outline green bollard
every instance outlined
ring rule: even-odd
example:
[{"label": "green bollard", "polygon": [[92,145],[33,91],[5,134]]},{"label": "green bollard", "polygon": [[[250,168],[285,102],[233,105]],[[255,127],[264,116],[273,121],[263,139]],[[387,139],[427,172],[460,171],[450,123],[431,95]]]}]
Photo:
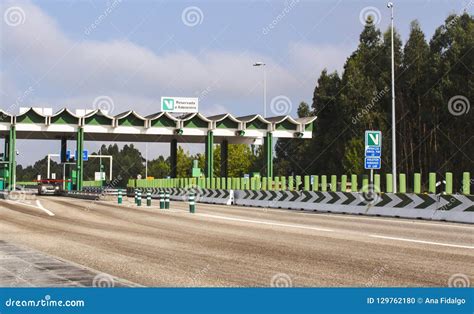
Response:
[{"label": "green bollard", "polygon": [[331,186],[330,188],[331,192],[336,192],[337,190],[337,176],[335,175],[331,175]]},{"label": "green bollard", "polygon": [[374,177],[374,191],[378,193],[381,191],[381,181],[380,174],[375,174]]},{"label": "green bollard", "polygon": [[400,173],[399,178],[399,193],[406,193],[406,175],[404,173]]},{"label": "green bollard", "polygon": [[164,209],[165,208],[165,204],[164,193],[163,191],[160,191],[159,196],[160,209]]},{"label": "green bollard", "polygon": [[138,204],[138,191],[136,188],[134,191],[135,196],[134,201],[135,199],[135,204]]},{"label": "green bollard", "polygon": [[147,197],[146,195],[147,199],[147,206],[151,206],[151,192],[149,191],[147,191]]},{"label": "green bollard", "polygon": [[307,175],[305,175],[304,178],[304,191],[310,191],[310,177]]},{"label": "green bollard", "polygon": [[287,187],[286,182],[286,177],[282,176],[281,179],[281,189],[282,191],[286,191]]},{"label": "green bollard", "polygon": [[273,184],[273,180],[272,177],[268,177],[268,182],[267,184],[268,190],[274,190]]},{"label": "green bollard", "polygon": [[449,195],[453,193],[453,174],[451,172],[447,172],[446,175],[446,188],[445,193]]},{"label": "green bollard", "polygon": [[280,179],[279,177],[275,177],[275,182],[273,191],[274,190],[279,191],[280,189]]},{"label": "green bollard", "polygon": [[356,174],[352,174],[351,177],[351,191],[354,192],[358,192],[358,187],[357,176]]},{"label": "green bollard", "polygon": [[302,190],[301,189],[301,176],[296,176],[295,190],[298,191]]},{"label": "green bollard", "polygon": [[363,175],[362,178],[362,192],[366,192],[365,193],[369,192],[369,179],[367,175]]},{"label": "green bollard", "polygon": [[340,191],[342,192],[346,192],[347,186],[347,175],[342,175],[341,178],[341,186]]},{"label": "green bollard", "polygon": [[169,209],[170,207],[170,195],[167,191],[165,194],[165,209]]},{"label": "green bollard", "polygon": [[261,190],[263,190],[263,191],[267,190],[267,177],[263,177],[262,180]]},{"label": "green bollard", "polygon": [[421,192],[421,174],[419,173],[415,173],[414,176],[414,188],[413,192],[416,194],[420,194]]},{"label": "green bollard", "polygon": [[190,213],[195,213],[195,197],[194,193],[191,192],[189,196],[189,209]]},{"label": "green bollard", "polygon": [[141,196],[142,198],[141,191],[138,191],[137,200],[137,206],[141,206],[141,200],[142,202]]},{"label": "green bollard", "polygon": [[118,189],[118,204],[122,204],[123,201],[122,196],[122,190],[120,189]]},{"label": "green bollard", "polygon": [[471,186],[470,177],[470,172],[463,172],[463,180],[462,189],[462,193],[466,195],[470,195],[470,184]]},{"label": "green bollard", "polygon": [[289,176],[288,179],[288,189],[289,191],[293,191],[294,189],[294,180],[293,176]]},{"label": "green bollard", "polygon": [[391,174],[386,174],[386,193],[393,193],[393,175]]},{"label": "green bollard", "polygon": [[321,191],[323,192],[327,192],[327,177],[326,175],[322,175],[321,178]]},{"label": "green bollard", "polygon": [[436,173],[432,172],[430,172],[429,175],[429,188],[428,192],[432,194],[436,194]]},{"label": "green bollard", "polygon": [[319,177],[318,175],[314,175],[313,177],[313,181],[312,190],[315,191],[319,191]]}]

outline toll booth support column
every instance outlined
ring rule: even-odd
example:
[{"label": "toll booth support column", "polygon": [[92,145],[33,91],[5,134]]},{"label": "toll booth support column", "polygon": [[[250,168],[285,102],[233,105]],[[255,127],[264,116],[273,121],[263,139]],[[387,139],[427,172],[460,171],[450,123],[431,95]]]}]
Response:
[{"label": "toll booth support column", "polygon": [[223,177],[228,177],[228,140],[223,140],[220,145],[221,150],[220,152],[221,154],[220,159],[221,157],[220,166],[220,176]]},{"label": "toll booth support column", "polygon": [[63,190],[65,190],[67,189],[66,176],[67,178],[66,172],[67,174],[66,170],[67,168],[65,163],[68,161],[67,158],[67,138],[63,137],[61,139],[61,147],[60,158],[61,162],[63,165],[63,181],[62,186],[63,184]]},{"label": "toll booth support column", "polygon": [[269,132],[264,138],[264,144],[265,164],[265,168],[266,172],[265,175],[272,178],[273,176],[273,140],[272,133]]},{"label": "toll booth support column", "polygon": [[170,160],[171,166],[170,164],[171,170],[171,175],[170,173],[171,178],[176,178],[177,176],[177,139],[172,139],[170,143]]},{"label": "toll booth support column", "polygon": [[80,127],[77,132],[76,145],[77,156],[76,165],[76,190],[80,191],[81,189],[82,191],[83,183],[83,166],[84,162],[83,161],[84,139],[84,131],[82,127]]},{"label": "toll booth support column", "polygon": [[9,157],[9,190],[15,190],[16,186],[16,129],[15,125],[10,126],[9,139],[9,145],[8,149]]},{"label": "toll booth support column", "polygon": [[212,178],[213,176],[213,153],[214,145],[213,132],[208,130],[206,138],[205,155],[205,172],[206,178]]}]

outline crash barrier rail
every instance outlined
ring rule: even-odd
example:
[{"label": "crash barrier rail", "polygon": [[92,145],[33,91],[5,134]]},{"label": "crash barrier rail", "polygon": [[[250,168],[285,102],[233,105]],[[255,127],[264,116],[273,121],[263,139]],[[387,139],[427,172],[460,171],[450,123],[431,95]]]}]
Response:
[{"label": "crash barrier rail", "polygon": [[163,195],[168,194],[171,200],[193,203],[192,213],[195,209],[195,203],[207,203],[269,208],[277,208],[351,214],[423,219],[470,223],[474,223],[474,195],[446,195],[402,193],[348,192],[293,191],[251,190],[242,190],[202,189],[197,187],[189,188],[127,188],[127,196],[132,197],[138,193],[144,193],[151,194],[151,198],[160,199],[160,208],[166,208],[161,206]]},{"label": "crash barrier rail", "polygon": [[100,187],[95,187],[89,186],[83,188],[83,191],[94,193],[98,193],[104,195],[118,195],[118,188]]},{"label": "crash barrier rail", "polygon": [[[346,175],[339,176],[333,175],[293,176],[287,177],[283,176],[271,178],[267,177],[237,178],[233,177],[221,178],[179,178],[157,179],[135,179],[129,180],[127,187],[142,188],[184,188],[196,186],[203,189],[251,190],[294,191],[345,192],[367,192],[370,190],[377,192],[393,193],[392,174],[386,174],[384,185],[380,174],[375,174],[373,185],[369,184],[369,179],[367,175],[353,175],[349,177]],[[445,194],[449,195],[455,193],[459,194],[470,195],[472,182],[470,172],[464,172],[461,180],[453,181],[453,173],[447,172],[443,178],[437,178],[436,173],[429,173],[427,189],[422,191],[422,177],[420,173],[415,173],[412,178],[413,182],[413,186],[408,189],[407,182],[407,174],[400,173],[398,180],[399,184],[397,193],[414,193]],[[454,190],[455,185],[461,188]]]}]

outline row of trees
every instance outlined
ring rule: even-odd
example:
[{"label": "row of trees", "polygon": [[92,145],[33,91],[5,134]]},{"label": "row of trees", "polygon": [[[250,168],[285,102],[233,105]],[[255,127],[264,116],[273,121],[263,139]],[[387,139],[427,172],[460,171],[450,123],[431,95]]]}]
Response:
[{"label": "row of trees", "polygon": [[[395,55],[397,156],[397,171],[409,174],[416,172],[426,173],[432,171],[442,174],[451,170],[459,179],[461,171],[473,171],[474,144],[473,140],[474,120],[469,100],[474,99],[474,18],[464,12],[462,15],[450,15],[442,26],[437,28],[431,40],[427,42],[418,22],[412,21],[408,40],[404,46],[397,32],[394,39]],[[369,19],[361,35],[358,47],[346,61],[342,75],[336,72],[329,73],[324,69],[317,82],[311,107],[304,103],[299,106],[298,116],[317,115],[313,139],[304,142],[284,140],[277,141],[277,171],[282,174],[296,173],[301,174],[332,174],[363,173],[364,130],[381,130],[383,134],[382,172],[391,172],[391,61],[390,28],[383,35]]]}]

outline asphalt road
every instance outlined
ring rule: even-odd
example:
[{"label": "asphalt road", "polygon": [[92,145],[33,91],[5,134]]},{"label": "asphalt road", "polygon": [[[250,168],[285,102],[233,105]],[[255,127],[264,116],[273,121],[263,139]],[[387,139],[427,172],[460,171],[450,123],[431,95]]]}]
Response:
[{"label": "asphalt road", "polygon": [[198,204],[196,214],[189,214],[187,203],[173,202],[170,210],[160,210],[156,200],[151,208],[144,206],[138,208],[125,198],[125,204],[120,206],[111,201],[91,201],[58,197],[39,197],[35,200],[0,201],[0,240],[42,252],[140,285],[173,287],[178,286],[355,286],[359,287],[398,286],[448,286],[449,277],[464,275],[474,283],[474,229],[473,225],[388,218],[312,213],[297,211]]}]

